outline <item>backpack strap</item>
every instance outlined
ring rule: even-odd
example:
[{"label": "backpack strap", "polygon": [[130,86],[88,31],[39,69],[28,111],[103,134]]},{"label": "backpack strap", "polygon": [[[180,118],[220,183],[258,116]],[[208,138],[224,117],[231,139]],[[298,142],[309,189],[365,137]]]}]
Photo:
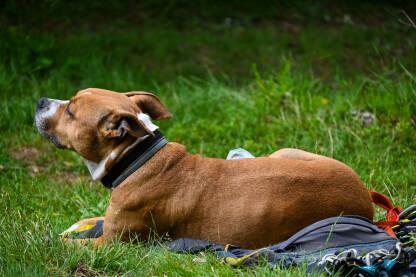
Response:
[{"label": "backpack strap", "polygon": [[384,230],[390,235],[394,237],[396,237],[395,233],[391,227],[395,225],[399,222],[400,218],[400,213],[404,211],[401,207],[397,206],[393,207],[393,205],[391,201],[384,195],[380,193],[373,191],[369,191],[370,194],[374,203],[375,204],[381,207],[387,211],[387,220],[386,220],[375,222],[376,226]]},{"label": "backpack strap", "polygon": [[383,232],[373,224],[373,222],[364,217],[353,215],[345,215],[343,216],[333,217],[322,220],[310,225],[299,231],[288,239],[272,247],[274,251],[283,252],[288,250],[286,249],[299,239],[312,232],[327,226],[345,224],[349,224],[358,225],[369,229],[376,233]]}]

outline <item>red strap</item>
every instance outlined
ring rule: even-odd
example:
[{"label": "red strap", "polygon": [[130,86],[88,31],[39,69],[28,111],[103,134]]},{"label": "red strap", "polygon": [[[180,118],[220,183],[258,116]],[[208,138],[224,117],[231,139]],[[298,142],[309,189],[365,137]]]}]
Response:
[{"label": "red strap", "polygon": [[387,210],[387,220],[383,221],[379,221],[375,223],[376,225],[382,229],[383,229],[391,235],[395,237],[396,237],[393,230],[392,231],[391,227],[397,224],[400,218],[399,219],[399,214],[404,210],[398,206],[394,207],[390,200],[387,197],[380,193],[373,191],[369,191],[370,194],[374,203],[379,206]]},{"label": "red strap", "polygon": [[397,224],[393,223],[395,222],[383,221],[377,221],[379,222],[375,222],[375,225],[381,229],[382,229],[387,232],[390,236],[396,237],[396,236],[392,228],[391,227]]},{"label": "red strap", "polygon": [[404,210],[398,206],[394,207],[390,200],[387,197],[380,193],[374,191],[370,191],[370,194],[374,203],[379,206],[387,210],[387,221],[394,221],[397,223],[399,220],[399,214]]}]

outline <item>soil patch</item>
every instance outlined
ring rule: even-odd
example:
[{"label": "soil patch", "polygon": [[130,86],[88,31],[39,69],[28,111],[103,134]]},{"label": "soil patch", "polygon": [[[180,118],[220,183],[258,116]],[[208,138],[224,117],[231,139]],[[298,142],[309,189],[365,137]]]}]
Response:
[{"label": "soil patch", "polygon": [[[33,177],[47,174],[52,167],[54,163],[52,157],[48,157],[47,161],[41,159],[41,155],[46,152],[51,151],[51,146],[47,145],[42,145],[38,148],[31,145],[27,145],[16,149],[9,149],[8,152],[10,154],[16,159],[23,163],[27,169],[30,176]],[[56,172],[53,174],[49,174],[49,180],[53,182],[60,183],[79,183],[82,179],[89,184],[93,182],[89,177],[70,170],[61,170]],[[69,167],[72,166],[72,163],[64,162],[65,165]]]}]

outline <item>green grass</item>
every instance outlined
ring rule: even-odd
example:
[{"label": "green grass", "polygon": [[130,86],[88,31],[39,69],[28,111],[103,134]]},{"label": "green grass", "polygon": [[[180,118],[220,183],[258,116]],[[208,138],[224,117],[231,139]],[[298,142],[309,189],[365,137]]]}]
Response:
[{"label": "green grass", "polygon": [[[174,254],[147,246],[121,243],[98,249],[87,247],[70,248],[58,241],[58,233],[82,218],[103,215],[111,193],[98,183],[92,182],[81,160],[75,153],[57,150],[38,134],[33,122],[37,99],[42,96],[65,99],[85,87],[99,87],[118,91],[145,90],[156,93],[167,105],[175,117],[158,123],[168,139],[186,145],[189,152],[208,156],[225,158],[230,149],[243,147],[257,156],[265,155],[284,147],[294,147],[336,158],[351,166],[360,176],[369,189],[376,190],[391,197],[396,205],[406,207],[416,202],[416,50],[416,31],[397,21],[405,18],[398,9],[390,9],[368,18],[365,11],[351,15],[354,24],[342,19],[343,13],[329,19],[320,7],[300,8],[293,17],[283,17],[276,22],[268,13],[263,21],[248,17],[244,21],[244,11],[238,11],[230,26],[224,23],[224,15],[220,12],[189,19],[179,23],[169,17],[170,9],[165,10],[165,17],[129,24],[119,18],[110,29],[107,22],[94,29],[95,17],[86,23],[70,28],[72,20],[56,28],[41,32],[35,23],[42,15],[31,19],[35,25],[21,23],[2,25],[0,51],[0,208],[3,212],[0,221],[0,274],[7,276],[26,275],[123,275],[152,276],[215,275],[219,276],[252,275],[269,276],[278,273],[283,276],[297,276],[305,273],[304,267],[287,270],[270,269],[263,265],[253,268],[232,268],[219,262],[210,254],[201,254],[206,263],[194,263],[194,256]],[[375,113],[376,121],[368,126],[352,115],[352,111]],[[380,24],[376,18],[384,18]]]}]

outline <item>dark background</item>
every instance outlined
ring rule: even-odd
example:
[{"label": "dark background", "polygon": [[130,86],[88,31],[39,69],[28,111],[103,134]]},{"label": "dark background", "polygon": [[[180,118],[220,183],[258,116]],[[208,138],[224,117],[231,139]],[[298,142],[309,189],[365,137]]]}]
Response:
[{"label": "dark background", "polygon": [[146,79],[166,81],[181,75],[207,76],[207,71],[217,76],[227,75],[227,80],[241,82],[252,76],[252,65],[256,64],[261,73],[275,70],[281,63],[282,55],[291,58],[300,69],[312,72],[323,79],[330,79],[340,71],[349,74],[357,72],[377,72],[380,66],[397,61],[397,57],[410,57],[400,61],[413,68],[414,64],[410,56],[415,46],[407,41],[415,34],[404,12],[412,18],[416,17],[415,1],[115,1],[7,1],[3,2],[0,17],[2,43],[0,60],[4,64],[12,64],[21,74],[45,74],[55,68],[68,69],[68,75],[74,80],[80,79],[73,68],[82,67],[84,61],[94,56],[105,56],[103,66],[117,66],[121,63],[130,69],[134,67]]}]

